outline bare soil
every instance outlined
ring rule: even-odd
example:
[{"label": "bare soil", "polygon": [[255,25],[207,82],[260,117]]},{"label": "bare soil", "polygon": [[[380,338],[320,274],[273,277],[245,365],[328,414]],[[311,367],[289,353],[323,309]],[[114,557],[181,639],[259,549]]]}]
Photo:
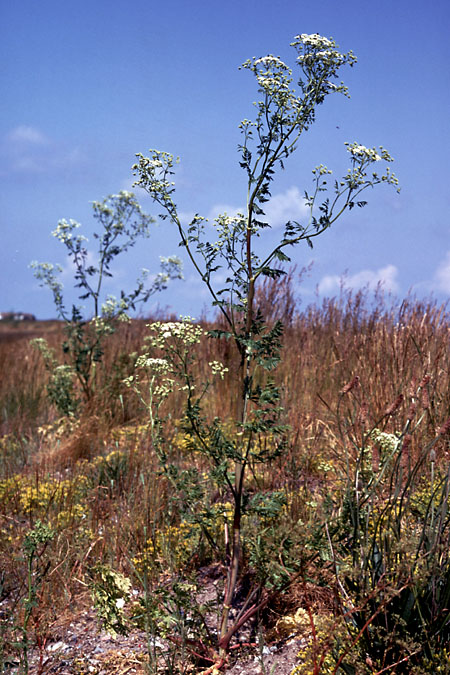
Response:
[{"label": "bare soil", "polygon": [[[48,631],[49,637],[41,649],[34,648],[29,651],[29,675],[139,675],[152,672],[148,668],[148,646],[145,630],[132,629],[127,635],[112,635],[100,628],[94,608],[90,604],[90,595],[85,595],[85,609],[78,610],[76,614],[67,611],[57,619]],[[230,651],[228,664],[220,670],[225,675],[290,675],[298,660],[298,654],[308,641],[304,636],[294,635],[281,639],[270,630],[269,639],[257,640],[251,625],[245,625]],[[214,577],[204,569],[199,571],[202,591],[197,601],[204,603],[217,596]],[[16,675],[20,672],[18,656],[13,654],[5,663],[4,672],[10,675]],[[177,648],[174,644],[178,638],[174,635],[172,641],[155,638],[161,650],[177,654]],[[187,668],[181,675],[194,675],[202,670],[207,672],[210,665],[206,659],[202,668]],[[166,670],[161,656],[161,669],[157,671],[163,675],[170,675],[179,671]],[[212,629],[215,619],[211,617],[206,618]]]},{"label": "bare soil", "polygon": [[[35,648],[30,653],[29,675],[140,675],[149,672],[145,667],[148,662],[145,631],[133,630],[126,636],[119,635],[113,636],[104,631],[100,630],[93,609],[85,612],[67,625],[59,627],[41,651]],[[289,675],[298,661],[297,655],[305,643],[304,639],[297,636],[281,642],[265,645],[261,648],[255,647],[249,648],[233,649],[228,665],[220,671],[226,675]],[[5,673],[15,674],[19,672],[19,660],[11,658],[5,665]],[[162,666],[161,673],[167,673]]]}]

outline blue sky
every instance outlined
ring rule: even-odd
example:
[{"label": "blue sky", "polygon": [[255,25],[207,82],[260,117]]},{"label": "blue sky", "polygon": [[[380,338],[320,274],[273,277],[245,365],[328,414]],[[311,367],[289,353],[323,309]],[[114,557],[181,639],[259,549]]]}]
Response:
[{"label": "blue sky", "polygon": [[[301,195],[310,185],[312,167],[323,162],[339,174],[346,171],[345,141],[386,147],[396,160],[393,167],[402,187],[400,195],[386,186],[370,192],[368,207],[347,214],[310,249],[297,247],[292,260],[300,267],[314,262],[310,276],[297,288],[304,304],[318,295],[336,295],[344,272],[347,286],[375,285],[379,280],[401,299],[411,289],[420,297],[432,295],[442,302],[450,293],[449,150],[450,76],[449,1],[389,0],[323,0],[319,2],[251,0],[208,1],[98,0],[59,1],[5,0],[0,6],[1,97],[0,110],[0,310],[33,311],[40,319],[55,316],[50,293],[40,288],[28,267],[31,260],[61,262],[68,301],[74,300],[65,249],[50,234],[61,218],[79,220],[87,237],[93,230],[91,202],[131,187],[134,155],[154,147],[182,157],[177,173],[177,205],[184,214],[196,212],[213,218],[219,211],[243,208],[247,187],[237,151],[239,121],[254,116],[252,102],[258,97],[253,76],[237,67],[248,58],[273,53],[293,66],[295,53],[288,45],[297,33],[318,33],[335,39],[342,51],[354,50],[359,64],[341,72],[352,99],[331,95],[320,108],[316,122],[273,185],[270,211],[275,227],[301,210]],[[125,258],[118,260],[114,277],[105,291],[115,294],[131,288],[141,266],[157,271],[159,255],[181,254],[173,227],[163,222]],[[198,315],[209,299],[187,264],[184,281],[175,283],[143,310],[149,312],[157,302],[178,314]],[[159,211],[143,193],[138,198],[147,212],[156,215]]]}]

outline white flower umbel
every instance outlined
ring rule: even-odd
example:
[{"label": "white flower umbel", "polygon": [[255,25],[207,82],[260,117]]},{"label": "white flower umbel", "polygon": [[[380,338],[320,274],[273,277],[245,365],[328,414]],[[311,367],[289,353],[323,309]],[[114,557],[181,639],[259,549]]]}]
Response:
[{"label": "white flower umbel", "polygon": [[149,369],[155,373],[160,374],[164,374],[171,371],[170,365],[166,359],[150,357],[146,354],[145,354],[138,357],[135,367],[138,368],[145,368]]},{"label": "white flower umbel", "polygon": [[338,86],[330,81],[330,77],[335,77],[339,68],[345,64],[352,66],[358,61],[352,51],[345,53],[341,53],[338,49],[335,41],[331,38],[326,38],[316,33],[314,34],[301,34],[297,36],[291,44],[298,52],[297,60],[306,75],[310,78],[319,76],[321,80],[321,87],[324,92],[339,91],[348,96],[348,91],[342,82]]},{"label": "white flower umbel", "polygon": [[374,428],[370,434],[370,438],[378,445],[381,451],[382,456],[389,455],[399,449],[401,441],[395,434],[384,432],[377,428]]},{"label": "white flower umbel", "polygon": [[321,49],[329,47],[334,46],[335,42],[331,39],[326,38],[316,33],[312,34],[303,34],[296,36],[295,40],[293,44],[297,41],[309,46],[316,48]]},{"label": "white flower umbel", "polygon": [[187,316],[182,318],[180,322],[156,322],[147,325],[152,334],[144,339],[152,346],[162,348],[166,346],[166,341],[170,339],[175,339],[188,346],[192,346],[199,343],[205,332],[201,326],[195,324],[193,318]]},{"label": "white flower umbel", "polygon": [[71,218],[69,221],[63,219],[58,222],[57,228],[53,231],[52,230],[52,235],[60,241],[65,244],[71,241],[79,243],[88,241],[87,237],[80,235],[75,235],[73,234],[75,230],[81,227],[81,224]]},{"label": "white flower umbel", "polygon": [[[347,149],[354,158],[363,159],[372,162],[380,161],[382,157],[375,148],[368,148],[355,142],[351,144],[345,144],[349,147]],[[384,157],[387,161],[394,161],[390,158]],[[379,149],[382,150],[382,148]]]},{"label": "white flower umbel", "polygon": [[213,361],[208,364],[210,367],[213,375],[217,375],[221,378],[219,379],[224,379],[224,374],[230,370],[221,363],[222,362],[217,361]]}]

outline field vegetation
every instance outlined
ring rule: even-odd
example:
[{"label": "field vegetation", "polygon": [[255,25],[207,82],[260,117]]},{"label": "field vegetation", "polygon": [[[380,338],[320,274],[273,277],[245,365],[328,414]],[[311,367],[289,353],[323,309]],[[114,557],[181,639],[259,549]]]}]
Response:
[{"label": "field vegetation", "polygon": [[[297,634],[305,640],[291,671],[295,675],[314,673],[450,673],[448,650],[450,585],[448,483],[450,418],[449,355],[450,322],[447,307],[410,298],[399,304],[379,293],[342,291],[341,296],[302,308],[295,298],[296,271],[285,276],[264,281],[256,296],[256,306],[268,325],[283,321],[282,358],[272,377],[280,392],[280,421],[284,439],[282,448],[271,447],[270,433],[254,434],[255,457],[264,452],[270,459],[251,464],[243,499],[241,561],[236,595],[230,610],[231,637],[222,670],[250,651]],[[27,673],[30,651],[40,649],[43,657],[34,672],[45,672],[45,646],[54,641],[63,620],[94,606],[101,626],[123,634],[139,626],[148,638],[144,668],[153,673],[214,672],[220,617],[233,512],[231,489],[211,477],[211,465],[196,445],[186,423],[182,391],[176,389],[159,404],[165,427],[155,436],[148,410],[126,381],[135,376],[137,356],[143,352],[159,359],[162,350],[148,342],[149,324],[184,325],[170,316],[122,323],[108,339],[92,380],[92,396],[73,414],[62,415],[48,397],[50,374],[25,328],[48,342],[62,361],[63,323],[45,322],[0,326],[1,475],[0,479],[2,599],[1,662],[4,669],[15,662]],[[224,366],[204,395],[202,423],[217,431],[217,416],[232,428],[237,357],[232,342],[214,340],[204,333],[221,327],[220,316],[216,322],[190,324],[202,334],[189,351],[196,364],[193,384],[202,391],[214,361]],[[213,578],[217,599],[204,600],[202,593]]]}]

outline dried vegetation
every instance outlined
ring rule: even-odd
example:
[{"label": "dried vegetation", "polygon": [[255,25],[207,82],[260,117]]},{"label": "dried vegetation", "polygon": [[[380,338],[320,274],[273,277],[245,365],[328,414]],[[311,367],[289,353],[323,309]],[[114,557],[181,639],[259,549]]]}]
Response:
[{"label": "dried vegetation", "polygon": [[[447,307],[410,298],[397,305],[381,293],[349,292],[302,309],[296,305],[293,289],[298,277],[293,273],[261,286],[257,304],[269,322],[280,319],[284,322],[283,357],[276,374],[290,431],[286,450],[249,479],[248,491],[283,496],[281,509],[246,519],[240,601],[233,611],[243,613],[254,580],[275,560],[292,579],[281,592],[271,592],[261,612],[237,633],[227,668],[234,668],[249,647],[238,648],[239,642],[256,645],[252,659],[295,636],[300,646],[293,661],[274,673],[450,673],[448,656],[450,579],[448,492],[450,393],[450,325]],[[135,397],[123,385],[146,333],[145,321],[135,320],[110,337],[95,376],[95,394],[78,416],[58,419],[46,396],[46,372],[22,325],[0,327],[0,455],[1,664],[5,672],[51,672],[56,656],[48,647],[62,639],[63,628],[94,607],[103,626],[118,634],[137,628],[145,637],[145,657],[138,667],[154,673],[209,672],[218,599],[223,591],[221,567],[226,551],[228,495],[208,493],[212,541],[198,526],[185,520],[169,481],[162,475],[148,435],[146,418]],[[200,364],[219,359],[230,371],[208,396],[208,415],[232,413],[234,355],[231,344],[205,339],[200,345]],[[203,457],[191,453],[180,426],[180,402],[175,395],[164,404],[170,431],[171,461],[197,470],[209,484]],[[56,323],[35,322],[32,331],[59,349],[62,328]]]}]

